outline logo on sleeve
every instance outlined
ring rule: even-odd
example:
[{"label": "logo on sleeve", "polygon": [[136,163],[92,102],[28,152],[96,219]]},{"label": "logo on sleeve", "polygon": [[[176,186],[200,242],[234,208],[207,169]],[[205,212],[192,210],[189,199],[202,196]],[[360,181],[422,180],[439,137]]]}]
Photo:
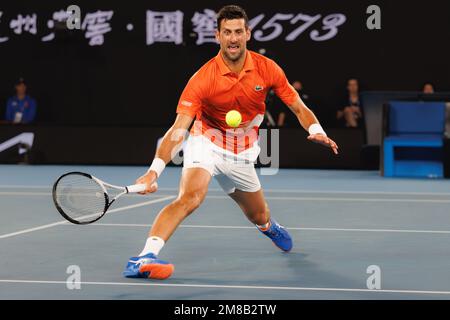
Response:
[{"label": "logo on sleeve", "polygon": [[182,103],[181,104],[187,107],[191,107],[192,105],[192,103],[188,101],[184,100],[180,102]]},{"label": "logo on sleeve", "polygon": [[259,85],[256,85],[255,87],[255,91],[259,91],[263,90],[263,87]]}]

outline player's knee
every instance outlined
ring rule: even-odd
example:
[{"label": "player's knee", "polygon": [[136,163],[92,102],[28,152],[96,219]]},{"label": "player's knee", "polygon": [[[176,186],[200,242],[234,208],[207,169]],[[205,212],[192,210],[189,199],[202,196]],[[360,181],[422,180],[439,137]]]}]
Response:
[{"label": "player's knee", "polygon": [[203,198],[201,195],[194,193],[188,193],[190,194],[185,194],[178,199],[177,202],[182,206],[183,210],[186,214],[190,214],[191,213],[199,207],[203,200]]}]

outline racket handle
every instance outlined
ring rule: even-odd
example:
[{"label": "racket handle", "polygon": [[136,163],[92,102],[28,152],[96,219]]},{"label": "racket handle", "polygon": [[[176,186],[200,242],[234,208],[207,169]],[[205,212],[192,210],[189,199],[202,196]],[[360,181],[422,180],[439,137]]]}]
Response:
[{"label": "racket handle", "polygon": [[127,193],[135,193],[142,192],[146,190],[146,184],[134,184],[136,185],[131,185],[126,187]]}]

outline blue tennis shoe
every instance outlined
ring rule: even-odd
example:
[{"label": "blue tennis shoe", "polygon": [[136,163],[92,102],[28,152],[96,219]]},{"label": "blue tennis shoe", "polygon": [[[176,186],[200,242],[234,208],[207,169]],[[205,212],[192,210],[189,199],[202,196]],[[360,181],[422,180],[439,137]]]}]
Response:
[{"label": "blue tennis shoe", "polygon": [[159,259],[158,259],[154,254],[150,253],[144,256],[132,257],[130,258],[123,273],[124,276],[130,278],[142,278],[161,279],[165,279],[171,276],[174,270],[174,265],[167,262]]},{"label": "blue tennis shoe", "polygon": [[292,249],[293,245],[291,236],[289,234],[286,229],[271,218],[270,221],[270,226],[267,231],[262,231],[262,230],[258,228],[261,232],[270,238],[277,247],[286,252],[290,251]]}]

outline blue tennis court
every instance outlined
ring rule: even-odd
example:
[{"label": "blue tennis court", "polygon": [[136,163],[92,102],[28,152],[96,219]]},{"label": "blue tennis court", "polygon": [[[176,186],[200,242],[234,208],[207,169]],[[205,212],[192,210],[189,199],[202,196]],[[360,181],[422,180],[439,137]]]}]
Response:
[{"label": "blue tennis court", "polygon": [[[282,253],[248,221],[235,203],[212,181],[208,196],[200,208],[186,219],[162,251],[160,257],[175,264],[175,272],[169,280],[125,279],[121,274],[128,258],[138,253],[142,247],[150,225],[160,209],[176,197],[181,168],[168,167],[159,181],[160,191],[150,196],[132,195],[121,198],[101,220],[89,226],[77,226],[66,222],[54,208],[51,196],[52,183],[59,175],[72,170],[85,171],[116,184],[128,184],[147,169],[143,167],[87,166],[43,166],[1,165],[0,170],[0,199],[1,207],[0,242],[0,299],[256,299],[260,300],[293,299],[450,299],[450,279],[447,275],[450,265],[450,184],[446,180],[414,179],[388,179],[380,177],[377,171],[281,170],[275,176],[259,176],[273,216],[289,230],[294,240],[294,249],[289,253]],[[73,267],[78,268],[80,277],[73,287]],[[376,289],[367,284],[375,274],[378,280]]]}]

